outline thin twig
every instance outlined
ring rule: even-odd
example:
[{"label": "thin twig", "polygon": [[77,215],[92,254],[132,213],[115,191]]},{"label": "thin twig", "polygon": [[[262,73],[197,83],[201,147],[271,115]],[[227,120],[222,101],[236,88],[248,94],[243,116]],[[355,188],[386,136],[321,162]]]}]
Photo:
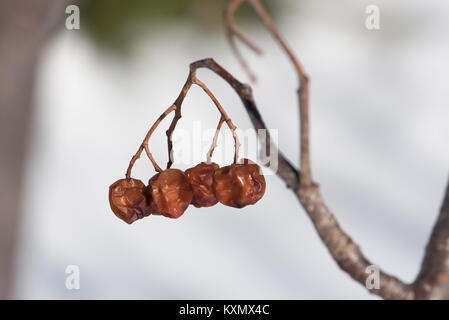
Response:
[{"label": "thin twig", "polygon": [[298,90],[300,113],[300,166],[301,170],[300,181],[300,186],[309,186],[313,183],[312,179],[310,159],[309,132],[309,79],[299,61],[278,30],[273,20],[260,1],[261,0],[248,0],[267,28],[286,54],[293,65],[299,78],[300,86]]},{"label": "thin twig", "polygon": [[181,117],[181,107],[187,93],[193,84],[195,84],[202,88],[205,93],[209,96],[214,103],[224,120],[227,124],[231,131],[233,135],[234,143],[235,147],[234,158],[234,163],[236,163],[238,159],[238,155],[240,144],[236,131],[237,127],[234,125],[224,109],[212,93],[207,87],[204,83],[197,79],[196,72],[198,66],[194,64],[191,64],[189,74],[187,79],[180,94],[174,103],[176,107],[175,115],[167,131],[166,130],[168,150],[169,159],[167,164],[167,168],[170,168],[174,160],[173,157],[173,150],[172,135],[176,127],[177,123]]},{"label": "thin twig", "polygon": [[211,163],[211,159],[215,148],[216,148],[219,134],[220,131],[223,123],[225,121],[223,117],[224,116],[221,116],[215,132],[213,140],[210,148],[207,155],[207,163]]},{"label": "thin twig", "polygon": [[[309,138],[309,80],[298,60],[280,34],[270,16],[259,0],[248,0],[267,28],[284,51],[292,63],[299,78],[300,86],[298,91],[300,111],[300,138],[301,142],[300,155],[300,170],[296,183],[295,194],[312,221],[321,239],[338,265],[354,279],[365,286],[367,278],[366,270],[371,264],[358,247],[339,225],[335,217],[325,203],[319,191],[319,186],[312,180],[310,160]],[[379,270],[380,289],[368,289],[373,293],[388,299],[411,299],[416,296],[412,286],[404,283],[398,279]],[[243,98],[244,104],[257,130],[263,121],[252,96]],[[291,171],[295,168],[279,166],[277,174],[289,184],[293,183],[283,177],[291,177]],[[234,12],[243,1],[229,0],[227,12]],[[279,153],[280,162],[284,161],[282,153]],[[232,20],[228,16],[226,26]],[[233,88],[239,88],[234,83]],[[274,144],[270,141],[272,149]]]},{"label": "thin twig", "polygon": [[153,132],[164,118],[173,111],[175,111],[175,115],[166,133],[167,137],[168,155],[169,159],[167,164],[167,168],[170,168],[174,160],[173,157],[173,147],[172,136],[177,124],[177,123],[182,116],[181,111],[182,104],[193,83],[200,86],[211,99],[214,103],[221,115],[221,119],[226,122],[232,132],[235,144],[234,163],[236,163],[238,159],[238,155],[240,144],[236,132],[236,128],[222,106],[205,84],[196,78],[196,67],[191,65],[189,75],[176,100],[156,121],[149,130],[142,143],[136,153],[130,161],[126,174],[126,179],[130,180],[132,167],[137,159],[140,158],[142,151],[145,150],[147,155],[157,172],[161,172],[163,171],[154,159],[148,145],[149,140]]},{"label": "thin twig", "polygon": [[152,134],[157,127],[164,118],[170,113],[176,109],[176,105],[172,105],[166,110],[161,115],[155,122],[150,129],[146,135],[144,139],[136,153],[132,158],[127,169],[126,175],[126,179],[129,180],[131,176],[131,171],[133,166],[137,159],[139,159],[143,150],[145,150],[147,155],[152,163],[154,167],[157,172],[161,172],[163,171],[156,162],[153,157],[150,151],[148,146],[148,142]]},{"label": "thin twig", "polygon": [[232,122],[223,108],[219,102],[213,94],[204,83],[197,79],[196,80],[195,78],[194,83],[201,87],[211,99],[214,103],[221,114],[222,117],[232,132],[234,141],[235,148],[234,157],[234,162],[235,164],[238,160],[238,156],[240,144],[238,137],[236,133],[236,127]]},{"label": "thin twig", "polygon": [[[307,186],[311,186],[313,182],[312,178],[310,160],[309,132],[309,78],[305,73],[303,67],[278,30],[271,17],[259,0],[247,0],[251,5],[269,31],[284,51],[289,59],[291,61],[298,76],[300,85],[298,92],[300,112],[300,152],[300,165],[301,169],[300,176],[300,185]],[[225,11],[225,16],[224,23],[227,31],[227,35],[233,52],[240,63],[251,79],[256,77],[249,67],[241,54],[236,48],[232,35],[236,35],[235,30],[236,28],[233,17],[235,12],[245,0],[230,0]],[[245,36],[248,42],[249,38]]]},{"label": "thin twig", "polygon": [[289,59],[293,64],[296,71],[301,81],[306,75],[299,61],[282,36],[278,30],[273,20],[260,1],[261,0],[247,0],[252,6],[267,28],[271,33],[275,39],[280,45],[284,51],[287,55]]},{"label": "thin twig", "polygon": [[234,24],[234,14],[238,7],[246,0],[230,0],[224,11],[224,22],[226,29],[226,35],[232,51],[242,67],[243,70],[247,73],[249,77],[251,82],[255,83],[257,79],[238,48],[234,36],[236,36],[243,41],[242,42],[252,49],[257,53],[262,52],[249,38],[243,31]]},{"label": "thin twig", "polygon": [[449,299],[449,182],[448,182],[445,193],[439,216],[436,222],[428,243],[420,271],[415,281],[414,285],[416,292],[417,299]]},{"label": "thin twig", "polygon": [[[276,173],[295,193],[311,219],[316,228],[319,235],[340,267],[344,270],[356,280],[364,285],[368,275],[365,273],[367,266],[373,265],[364,256],[358,247],[344,231],[342,230],[334,216],[326,206],[319,192],[317,185],[298,189],[299,172],[286,158],[277,148],[270,136],[264,121],[258,109],[253,97],[251,88],[247,85],[240,82],[212,59],[204,59],[190,64],[198,68],[207,68],[219,75],[232,87],[239,96],[255,128],[259,130],[266,130],[267,133],[265,141],[260,141],[265,147],[268,153],[278,153],[278,169]],[[370,290],[373,293],[389,299],[409,299],[413,297],[413,292],[410,286],[403,283],[398,279],[380,271],[380,282],[381,288],[378,290],[374,289]]]},{"label": "thin twig", "polygon": [[190,72],[188,77],[180,93],[174,103],[176,107],[175,114],[171,123],[166,133],[167,138],[168,156],[167,168],[170,168],[174,161],[173,156],[173,147],[172,136],[178,121],[182,118],[181,111],[181,107],[184,100],[188,92],[191,87],[193,79],[196,75],[195,72]]},{"label": "thin twig", "polygon": [[249,48],[255,53],[258,55],[262,55],[263,54],[263,50],[251,40],[247,34],[239,27],[235,25],[231,25],[230,28],[232,34],[238,38]]},{"label": "thin twig", "polygon": [[[202,68],[208,69],[218,75],[232,87],[240,98],[246,109],[254,127],[258,130],[264,130],[266,133],[264,141],[259,141],[264,147],[267,154],[278,154],[278,169],[277,173],[286,184],[287,187],[296,190],[299,175],[298,171],[277,148],[274,142],[272,141],[270,133],[266,126],[264,121],[257,107],[252,94],[252,90],[250,86],[240,82],[224,68],[210,58],[204,59],[191,63],[190,68],[196,70]],[[269,166],[271,164],[267,162],[265,165]]]}]

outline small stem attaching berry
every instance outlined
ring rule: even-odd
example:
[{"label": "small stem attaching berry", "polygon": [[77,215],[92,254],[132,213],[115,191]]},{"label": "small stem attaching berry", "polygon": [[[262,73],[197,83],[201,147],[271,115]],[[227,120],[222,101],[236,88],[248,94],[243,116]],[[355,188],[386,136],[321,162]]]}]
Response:
[{"label": "small stem attaching berry", "polygon": [[217,146],[218,136],[222,126],[223,122],[225,121],[223,117],[220,117],[219,123],[218,123],[215,134],[213,140],[213,141],[207,155],[207,163],[211,163],[211,159],[215,148]]},{"label": "small stem attaching berry", "polygon": [[148,142],[152,134],[157,127],[164,118],[170,113],[175,110],[176,110],[176,105],[172,105],[166,110],[164,112],[156,121],[152,126],[146,135],[143,141],[135,155],[132,158],[129,164],[126,174],[126,179],[129,180],[131,176],[131,171],[133,166],[135,162],[140,156],[143,150],[145,149],[147,155],[152,163],[154,167],[157,172],[161,172],[163,171],[158,165],[154,159],[150,151],[148,146]]}]

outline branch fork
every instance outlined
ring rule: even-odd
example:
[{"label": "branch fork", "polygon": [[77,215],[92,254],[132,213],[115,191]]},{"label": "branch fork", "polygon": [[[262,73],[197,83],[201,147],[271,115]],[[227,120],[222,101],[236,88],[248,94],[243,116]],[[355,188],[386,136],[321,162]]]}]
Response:
[{"label": "branch fork", "polygon": [[[222,125],[226,123],[233,133],[235,148],[234,163],[238,160],[239,141],[235,132],[236,128],[216,98],[203,82],[197,79],[195,71],[201,68],[209,69],[229,84],[240,98],[256,130],[264,129],[267,135],[260,143],[264,145],[267,153],[274,152],[278,155],[278,169],[277,174],[293,192],[309,217],[322,241],[339,267],[361,285],[366,286],[367,276],[366,271],[373,265],[365,256],[358,246],[340,226],[336,218],[326,204],[320,192],[318,183],[313,181],[310,157],[310,132],[309,95],[310,81],[302,66],[277,29],[272,19],[259,0],[247,0],[290,60],[298,77],[299,82],[298,97],[300,124],[300,170],[290,163],[272,140],[254,99],[251,87],[239,81],[212,59],[208,58],[194,62],[190,66],[189,75],[177,99],[157,120],[150,129],[135,155],[131,159],[126,175],[129,180],[133,164],[145,150],[156,171],[162,171],[155,161],[148,147],[148,142],[154,130],[167,115],[174,111],[175,115],[166,133],[169,157],[167,168],[173,164],[173,150],[172,135],[177,123],[181,117],[181,107],[185,97],[193,84],[198,85],[211,99],[221,114],[212,143],[207,155],[207,161],[210,163]],[[386,299],[449,299],[449,185],[448,185],[442,207],[427,247],[420,273],[413,283],[407,284],[379,269],[380,289],[367,289],[372,293]],[[233,14],[245,0],[230,0],[224,13],[224,20],[230,45],[239,62],[248,75],[251,81],[255,81],[256,77],[237,48],[234,38],[237,38],[258,54],[262,52],[234,22]]]},{"label": "branch fork", "polygon": [[128,181],[131,177],[132,168],[141,155],[144,149],[156,172],[162,172],[163,170],[156,162],[149,148],[149,140],[155,130],[165,117],[174,111],[175,114],[171,123],[167,131],[166,130],[168,153],[169,159],[166,168],[170,168],[173,163],[173,147],[172,136],[178,122],[181,118],[181,108],[184,100],[193,84],[199,86],[209,97],[211,99],[221,115],[217,129],[210,149],[208,153],[207,161],[210,162],[214,149],[217,145],[218,135],[222,125],[225,122],[231,131],[233,136],[235,149],[234,154],[234,162],[237,164],[240,144],[236,131],[237,128],[227,114],[225,110],[218,100],[206,85],[196,77],[196,69],[203,67],[199,60],[198,62],[190,64],[190,71],[187,79],[180,93],[174,103],[161,114],[151,127],[135,154],[131,159],[126,172],[126,178]]},{"label": "branch fork", "polygon": [[[367,278],[366,269],[373,265],[364,255],[362,251],[340,226],[337,220],[327,206],[319,191],[319,185],[313,181],[311,169],[310,152],[309,92],[310,82],[302,66],[277,29],[274,22],[262,4],[260,0],[246,0],[252,7],[264,24],[275,40],[283,50],[292,64],[299,80],[298,98],[300,122],[300,171],[293,166],[277,148],[268,134],[265,140],[261,142],[269,153],[270,148],[278,152],[279,157],[277,174],[294,193],[311,220],[319,236],[340,268],[348,274],[356,281],[365,286]],[[449,183],[439,215],[429,242],[419,275],[412,284],[407,284],[395,277],[380,270],[380,289],[368,289],[370,292],[386,299],[449,299]],[[234,23],[234,13],[245,0],[229,0],[224,13],[224,22],[227,32],[226,34],[232,50],[244,70],[252,82],[257,78],[237,48],[235,38],[239,39],[252,49],[257,48],[250,40]],[[249,86],[239,82],[219,66],[215,65],[209,67],[223,76],[239,95],[255,129],[266,129],[265,123],[258,109]],[[262,50],[256,50],[259,54]]]}]

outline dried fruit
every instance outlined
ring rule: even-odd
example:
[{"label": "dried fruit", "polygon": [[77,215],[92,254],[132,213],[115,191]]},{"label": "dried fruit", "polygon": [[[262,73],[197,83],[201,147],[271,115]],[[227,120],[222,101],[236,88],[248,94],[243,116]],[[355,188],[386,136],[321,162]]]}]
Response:
[{"label": "dried fruit", "polygon": [[174,218],[180,217],[188,207],[192,200],[193,192],[189,182],[185,174],[181,170],[175,169],[169,169],[157,174],[150,179],[147,191],[148,196],[151,197],[151,207],[154,212],[157,212],[167,217]]},{"label": "dried fruit", "polygon": [[[129,223],[150,214],[161,215],[172,218],[178,218],[183,214],[190,204],[198,208],[203,207],[210,207],[220,202],[225,205],[240,208],[256,203],[263,195],[265,191],[265,180],[258,165],[247,160],[242,163],[236,163],[239,157],[239,148],[240,144],[235,126],[220,103],[206,85],[195,76],[196,69],[200,67],[201,60],[198,65],[192,64],[188,78],[175,102],[162,113],[151,126],[135,154],[131,158],[125,176],[127,180],[120,180],[112,185],[110,191],[110,198],[111,208],[118,217]],[[195,84],[202,88],[212,101],[220,113],[220,117],[211,146],[207,154],[207,162],[203,162],[185,171],[170,168],[173,163],[173,146],[172,135],[181,116],[181,105],[189,90]],[[149,141],[153,133],[160,124],[171,112],[176,113],[166,133],[169,158],[165,171],[157,164],[150,150]],[[218,165],[210,161],[219,138],[219,133],[224,123],[232,132],[234,143],[234,164],[220,169]],[[142,181],[131,179],[132,169],[135,163],[141,156],[144,150],[157,173],[149,181],[148,186],[144,187]]]},{"label": "dried fruit", "polygon": [[239,208],[254,204],[264,196],[266,183],[260,167],[256,163],[251,163],[249,159],[244,159],[242,163],[234,164],[217,169],[214,176],[214,189],[217,200],[221,203],[228,206]]},{"label": "dried fruit", "polygon": [[187,177],[192,188],[193,194],[192,204],[197,208],[204,207],[209,207],[214,205],[219,201],[216,199],[215,192],[213,186],[215,170],[220,167],[215,163],[208,163],[202,162],[196,166],[185,171]]},{"label": "dried fruit", "polygon": [[130,178],[129,180],[125,179],[118,180],[109,187],[109,200],[111,208],[115,215],[127,223],[130,224],[137,220],[150,215],[151,211],[148,200],[145,195],[145,186],[143,182],[139,180]]}]

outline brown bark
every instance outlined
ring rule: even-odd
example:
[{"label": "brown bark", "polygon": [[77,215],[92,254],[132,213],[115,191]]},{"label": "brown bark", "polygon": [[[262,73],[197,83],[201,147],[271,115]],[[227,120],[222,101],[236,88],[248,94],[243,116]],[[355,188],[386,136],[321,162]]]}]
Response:
[{"label": "brown bark", "polygon": [[420,272],[414,284],[417,299],[449,299],[449,182],[448,182],[442,206],[441,205],[440,214],[436,222],[426,249]]},{"label": "brown bark", "polygon": [[[367,278],[366,270],[368,266],[373,265],[364,255],[360,249],[339,225],[336,219],[326,205],[320,194],[318,185],[314,183],[308,184],[301,183],[301,175],[277,148],[269,135],[267,130],[266,140],[260,142],[266,145],[267,152],[278,152],[279,157],[277,174],[295,194],[312,221],[320,237],[339,266],[355,280],[365,286]],[[239,96],[253,124],[256,129],[267,129],[253,97],[251,88],[247,85],[240,82],[212,59],[205,59],[191,63],[191,68],[206,68],[214,72],[228,82]],[[380,270],[380,289],[370,289],[372,293],[388,299],[411,299],[415,296],[411,286]],[[302,113],[301,122],[308,121],[308,111]],[[308,132],[301,137],[308,139]]]},{"label": "brown bark", "polygon": [[[300,165],[301,171],[297,170],[284,158],[283,154],[279,152],[279,166],[277,174],[293,189],[299,201],[309,216],[321,239],[340,268],[347,273],[355,280],[365,286],[367,278],[366,269],[372,264],[353,241],[343,230],[325,203],[319,191],[319,186],[312,180],[309,144],[309,80],[298,60],[277,29],[272,19],[259,0],[247,0],[290,60],[298,76],[300,84],[298,91],[300,122]],[[368,289],[372,293],[387,299],[449,299],[449,184],[448,184],[441,210],[429,241],[419,275],[413,284],[406,284],[394,277],[380,270],[380,289]],[[222,68],[213,61],[204,61],[204,66],[219,74],[234,88],[241,99],[256,129],[267,129],[252,96],[249,86],[240,83]],[[243,68],[248,74],[251,80],[255,78],[254,74],[249,68],[242,56],[236,48],[233,37],[241,38],[236,32],[233,20],[234,13],[245,0],[230,0],[225,11],[225,25],[232,48]],[[265,142],[268,150],[276,148],[268,135]],[[245,36],[244,43],[254,46]]]}]

